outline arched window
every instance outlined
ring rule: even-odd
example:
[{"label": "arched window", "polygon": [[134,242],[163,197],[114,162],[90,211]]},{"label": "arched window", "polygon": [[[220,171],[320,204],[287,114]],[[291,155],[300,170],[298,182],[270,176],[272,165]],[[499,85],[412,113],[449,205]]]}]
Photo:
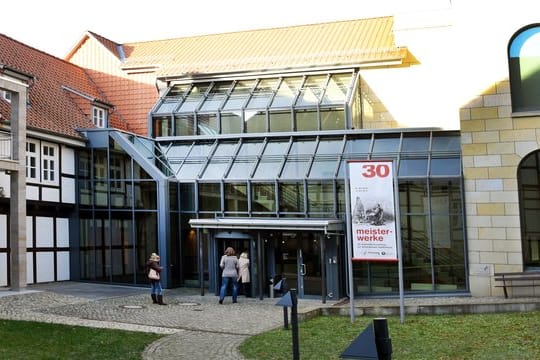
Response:
[{"label": "arched window", "polygon": [[534,24],[525,27],[514,34],[510,41],[508,48],[509,70],[512,104],[512,109],[514,112],[535,111],[540,111],[540,24]]},{"label": "arched window", "polygon": [[524,157],[518,168],[517,178],[518,182],[521,229],[523,260],[524,267],[528,269],[540,269],[540,173],[540,149]]}]

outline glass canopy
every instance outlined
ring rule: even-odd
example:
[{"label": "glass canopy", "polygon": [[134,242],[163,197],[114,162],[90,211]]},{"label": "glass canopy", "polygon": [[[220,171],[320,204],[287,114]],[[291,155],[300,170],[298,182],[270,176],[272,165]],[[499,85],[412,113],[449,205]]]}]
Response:
[{"label": "glass canopy", "polygon": [[324,180],[343,179],[345,175],[345,164],[347,160],[390,159],[395,160],[399,178],[452,177],[461,177],[461,159],[458,133],[429,131],[412,136],[406,132],[391,134],[384,133],[362,134],[327,135],[311,136],[303,135],[232,139],[228,138],[201,141],[191,140],[157,141],[178,181],[190,182],[194,181],[249,180],[265,181],[284,180]]}]

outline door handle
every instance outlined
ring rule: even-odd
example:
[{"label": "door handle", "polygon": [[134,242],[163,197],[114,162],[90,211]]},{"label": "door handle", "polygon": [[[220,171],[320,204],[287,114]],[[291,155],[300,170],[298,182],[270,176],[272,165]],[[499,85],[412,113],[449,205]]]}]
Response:
[{"label": "door handle", "polygon": [[306,266],[305,264],[301,264],[301,270],[300,274],[303,276],[306,275]]}]

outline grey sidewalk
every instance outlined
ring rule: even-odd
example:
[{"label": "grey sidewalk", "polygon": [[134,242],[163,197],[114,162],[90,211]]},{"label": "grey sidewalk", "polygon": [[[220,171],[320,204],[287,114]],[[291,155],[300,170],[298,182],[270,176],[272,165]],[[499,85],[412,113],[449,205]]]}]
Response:
[{"label": "grey sidewalk", "polygon": [[[259,299],[239,297],[239,304],[231,304],[231,298],[227,297],[224,305],[219,305],[216,296],[212,294],[201,296],[198,289],[174,289],[165,291],[165,300],[169,306],[152,305],[148,288],[69,282],[32,285],[22,292],[13,292],[6,289],[0,291],[0,318],[39,321],[83,326],[153,332],[167,335],[149,346],[143,353],[143,359],[175,359],[243,359],[237,350],[240,343],[248,337],[283,325],[283,308],[275,305],[280,299]],[[421,297],[405,299],[406,314],[423,313],[453,313],[536,310],[540,307],[540,298],[529,298],[505,299],[501,297],[487,298],[455,297]],[[399,299],[356,299],[354,306],[356,316],[374,316],[399,314]],[[350,315],[350,305],[330,301],[324,304],[319,300],[300,300],[298,306],[299,316],[318,311],[333,314]]]}]

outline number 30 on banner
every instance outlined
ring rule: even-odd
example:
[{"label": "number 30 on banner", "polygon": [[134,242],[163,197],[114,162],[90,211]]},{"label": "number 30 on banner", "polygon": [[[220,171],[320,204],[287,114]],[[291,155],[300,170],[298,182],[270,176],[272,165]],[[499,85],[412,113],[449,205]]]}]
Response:
[{"label": "number 30 on banner", "polygon": [[362,167],[364,171],[361,174],[363,177],[370,178],[376,177],[383,178],[387,177],[390,173],[390,167],[386,164],[363,164]]}]

